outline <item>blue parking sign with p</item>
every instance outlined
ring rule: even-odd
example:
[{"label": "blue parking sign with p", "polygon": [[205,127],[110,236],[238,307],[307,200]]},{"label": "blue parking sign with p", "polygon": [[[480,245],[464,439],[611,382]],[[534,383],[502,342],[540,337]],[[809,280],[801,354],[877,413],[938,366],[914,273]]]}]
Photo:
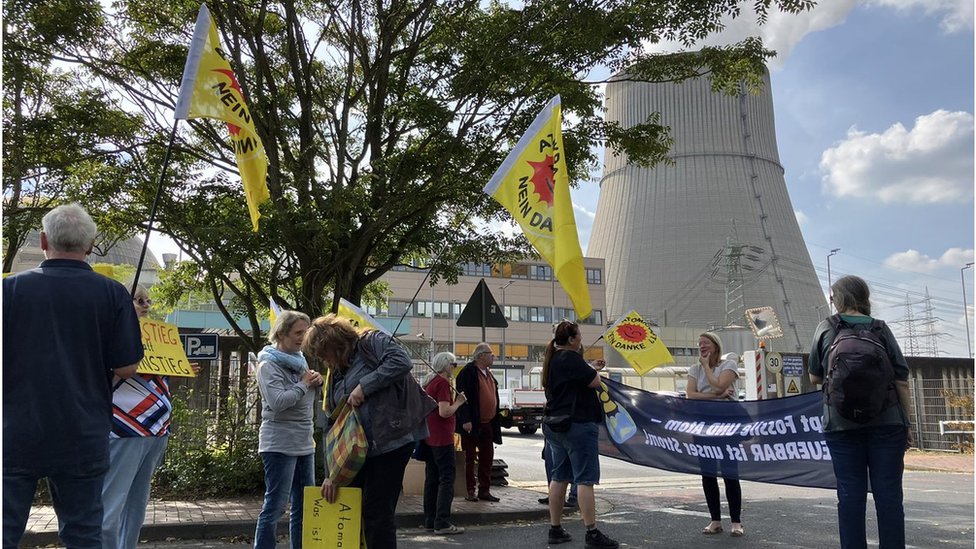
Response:
[{"label": "blue parking sign with p", "polygon": [[218,334],[180,334],[180,338],[183,344],[184,349],[189,360],[214,360],[219,358],[218,339]]}]

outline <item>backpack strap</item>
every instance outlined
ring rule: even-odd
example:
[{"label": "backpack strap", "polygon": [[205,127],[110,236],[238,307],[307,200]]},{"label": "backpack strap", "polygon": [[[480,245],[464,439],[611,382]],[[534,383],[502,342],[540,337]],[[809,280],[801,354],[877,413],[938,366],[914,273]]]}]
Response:
[{"label": "backpack strap", "polygon": [[844,321],[840,314],[836,314],[828,317],[827,318],[828,323],[835,333],[844,325],[848,325],[847,321]]}]

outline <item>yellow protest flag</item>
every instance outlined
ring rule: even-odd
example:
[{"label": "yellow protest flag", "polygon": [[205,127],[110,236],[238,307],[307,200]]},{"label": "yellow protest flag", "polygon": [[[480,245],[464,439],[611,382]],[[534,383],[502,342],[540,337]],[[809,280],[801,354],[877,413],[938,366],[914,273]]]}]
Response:
[{"label": "yellow protest flag", "polygon": [[622,355],[638,374],[643,375],[652,369],[660,365],[674,363],[672,356],[663,342],[655,333],[647,322],[635,311],[631,311],[612,325],[604,334],[604,340],[614,349]]},{"label": "yellow protest flag", "polygon": [[275,321],[278,316],[280,316],[282,309],[272,297],[269,304],[269,318],[271,326],[273,327]]},{"label": "yellow protest flag", "polygon": [[390,331],[384,327],[367,313],[359,307],[355,305],[343,298],[340,299],[337,316],[345,318],[351,322],[356,328],[368,328],[378,330],[391,335]]},{"label": "yellow protest flag", "polygon": [[582,320],[591,314],[592,309],[572,203],[561,128],[561,103],[558,94],[542,110],[495,173],[483,190],[508,210],[521,227],[525,236],[543,258],[553,268],[556,278],[572,301],[577,317]]},{"label": "yellow protest flag", "polygon": [[243,186],[253,231],[258,231],[260,214],[259,205],[270,198],[266,180],[268,162],[263,144],[257,133],[249,110],[246,104],[239,85],[224,51],[220,45],[217,28],[206,5],[202,4],[200,8],[183,75],[175,113],[175,119],[210,118],[220,120],[227,124]]},{"label": "yellow protest flag", "polygon": [[176,326],[165,322],[143,317],[139,319],[144,349],[144,357],[137,367],[137,372],[141,374],[163,375],[185,377],[195,377],[196,375],[187,357]]},{"label": "yellow protest flag", "polygon": [[331,504],[324,499],[318,486],[309,486],[304,488],[302,534],[302,547],[310,549],[332,549],[342,547],[360,547],[361,536],[362,492],[360,488],[342,487],[338,489],[336,501]]}]

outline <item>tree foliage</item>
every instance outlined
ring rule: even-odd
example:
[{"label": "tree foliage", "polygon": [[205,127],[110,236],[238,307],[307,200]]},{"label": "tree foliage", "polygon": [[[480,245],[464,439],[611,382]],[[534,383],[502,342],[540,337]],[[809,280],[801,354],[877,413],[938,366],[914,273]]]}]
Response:
[{"label": "tree foliage", "polygon": [[[113,189],[124,187],[130,176],[126,167],[126,151],[138,146],[136,136],[141,124],[137,113],[122,111],[105,90],[87,81],[88,72],[80,65],[57,64],[65,47],[90,48],[104,23],[99,2],[85,0],[5,1],[3,12],[3,231],[4,235],[3,272],[9,272],[17,252],[31,231],[37,229],[44,214],[60,202],[87,198],[81,190],[88,182],[99,181]],[[118,234],[107,238],[109,243],[116,241]]]},{"label": "tree foliage", "polygon": [[[209,5],[268,154],[270,201],[262,207],[261,233],[250,233],[241,189],[233,173],[233,158],[222,123],[194,120],[177,133],[173,168],[160,203],[159,230],[173,237],[198,268],[195,283],[239,307],[248,322],[235,328],[242,335],[249,331],[256,346],[260,308],[272,296],[281,304],[315,314],[336,305],[340,296],[356,302],[389,270],[416,257],[434,258],[432,277],[454,280],[460,263],[512,260],[528,251],[524,238],[507,238],[492,228],[511,220],[480,190],[539,110],[556,93],[562,96],[566,149],[571,181],[581,181],[596,167],[594,145],[603,145],[644,166],[666,161],[671,137],[655,117],[627,127],[602,120],[600,83],[612,78],[676,81],[710,74],[718,91],[737,92],[741,83],[758,84],[770,52],[756,38],[731,46],[672,55],[650,55],[645,45],[669,38],[689,46],[721,28],[722,17],[750,10],[762,16],[773,6],[790,13],[809,8],[812,2],[800,0],[737,0],[551,0],[520,3],[418,0],[216,1]],[[95,186],[120,225],[137,226],[147,218],[198,2],[179,1],[118,0],[99,44],[59,43],[58,56],[82,66],[144,117],[143,136],[148,145],[133,151],[128,163],[133,181],[122,193]]]}]

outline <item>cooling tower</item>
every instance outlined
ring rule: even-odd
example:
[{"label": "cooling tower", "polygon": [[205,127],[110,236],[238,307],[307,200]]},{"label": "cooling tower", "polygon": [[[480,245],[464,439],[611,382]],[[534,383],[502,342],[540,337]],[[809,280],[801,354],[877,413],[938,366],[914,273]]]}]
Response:
[{"label": "cooling tower", "polygon": [[778,351],[808,351],[815,327],[827,310],[820,285],[805,245],[789,197],[777,151],[770,84],[767,73],[762,91],[731,96],[712,92],[709,78],[678,84],[654,84],[617,80],[606,87],[606,119],[628,127],[646,120],[651,113],[660,112],[661,123],[670,127],[674,141],[671,156],[673,164],[646,169],[630,164],[626,156],[606,153],[598,207],[587,255],[606,259],[607,308],[611,319],[633,310],[662,325],[706,328],[745,324],[744,309],[770,305],[776,312],[786,335],[770,343]]}]

